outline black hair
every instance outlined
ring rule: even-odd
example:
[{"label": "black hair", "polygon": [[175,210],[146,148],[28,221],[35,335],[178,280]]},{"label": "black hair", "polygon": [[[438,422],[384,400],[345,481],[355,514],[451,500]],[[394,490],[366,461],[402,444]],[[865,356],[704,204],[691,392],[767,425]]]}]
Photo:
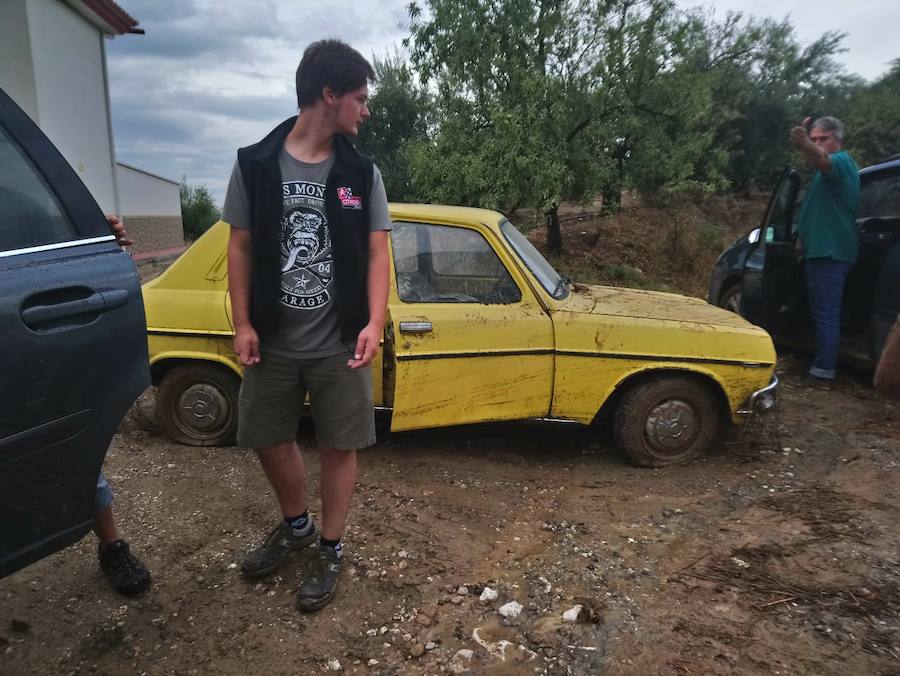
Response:
[{"label": "black hair", "polygon": [[341,95],[359,88],[371,81],[375,81],[375,72],[371,65],[359,52],[340,40],[334,39],[327,39],[312,43],[305,49],[296,73],[296,87],[298,106],[310,105],[322,97],[323,87],[330,86],[336,95]]}]

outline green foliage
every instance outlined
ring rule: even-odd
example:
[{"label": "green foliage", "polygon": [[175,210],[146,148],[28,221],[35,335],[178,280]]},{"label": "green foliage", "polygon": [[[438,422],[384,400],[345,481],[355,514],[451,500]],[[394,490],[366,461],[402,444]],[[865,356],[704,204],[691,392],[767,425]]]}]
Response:
[{"label": "green foliage", "polygon": [[186,177],[183,177],[179,188],[184,236],[187,241],[194,241],[209,229],[213,224],[219,220],[221,215],[206,185],[192,186],[188,185]]},{"label": "green foliage", "polygon": [[[398,54],[376,62],[379,80],[372,98],[373,119],[360,132],[361,147],[377,157],[392,199],[443,202],[492,208],[508,212],[533,208],[543,212],[551,252],[562,250],[557,210],[562,201],[592,202],[600,195],[605,213],[617,211],[623,190],[636,191],[649,204],[668,209],[705,200],[711,194],[733,189],[765,187],[791,159],[787,131],[807,115],[846,117],[848,145],[863,165],[896,151],[892,145],[900,130],[900,60],[888,75],[871,85],[845,73],[835,60],[845,35],[833,31],[804,46],[788,20],[746,18],[735,12],[718,19],[709,9],[680,10],[672,0],[418,0],[409,4],[408,64]],[[677,249],[691,246],[673,220],[670,245]]]},{"label": "green foliage", "polygon": [[408,65],[398,54],[375,60],[376,84],[369,102],[371,118],[360,128],[358,142],[360,149],[374,158],[382,173],[388,198],[394,201],[415,201],[417,196],[412,188],[409,165],[410,148],[417,142],[426,138],[432,114],[432,100],[426,89],[418,85]]},{"label": "green foliage", "polygon": [[412,61],[424,81],[435,87],[440,114],[436,137],[416,146],[411,166],[417,188],[430,198],[497,208],[539,206],[547,213],[549,247],[559,250],[556,210],[561,200],[592,198],[615,174],[615,161],[604,148],[614,136],[609,133],[604,117],[610,89],[594,69],[608,43],[602,38],[615,11],[629,12],[631,6],[669,7],[665,0],[595,2],[490,0],[427,0],[428,19],[416,4],[410,5],[410,39]]},{"label": "green foliage", "polygon": [[900,59],[895,59],[888,73],[868,87],[859,87],[846,106],[848,110],[843,120],[845,124],[845,142],[848,149],[861,167],[877,162],[900,152]]}]

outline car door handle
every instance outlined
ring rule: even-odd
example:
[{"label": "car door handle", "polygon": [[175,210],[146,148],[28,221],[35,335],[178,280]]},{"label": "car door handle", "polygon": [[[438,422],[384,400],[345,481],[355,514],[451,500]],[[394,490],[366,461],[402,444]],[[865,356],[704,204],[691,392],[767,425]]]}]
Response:
[{"label": "car door handle", "polygon": [[401,321],[399,324],[399,329],[401,333],[427,333],[432,331],[432,323],[427,321],[411,321],[405,322]]},{"label": "car door handle", "polygon": [[95,292],[86,298],[47,305],[37,305],[23,310],[21,314],[25,324],[31,327],[49,321],[83,314],[103,312],[126,304],[129,296],[129,291],[125,289],[115,289],[107,291]]}]

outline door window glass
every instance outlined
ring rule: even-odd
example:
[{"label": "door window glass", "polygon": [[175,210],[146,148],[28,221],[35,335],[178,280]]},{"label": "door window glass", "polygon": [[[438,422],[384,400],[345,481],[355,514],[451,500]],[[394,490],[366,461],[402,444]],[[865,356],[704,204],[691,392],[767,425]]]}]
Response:
[{"label": "door window glass", "polygon": [[521,293],[508,271],[493,249],[481,234],[474,230],[459,227],[395,222],[391,237],[398,291],[401,300],[408,303],[464,303],[507,304],[521,301]]},{"label": "door window glass", "polygon": [[0,252],[67,241],[77,238],[74,227],[61,208],[55,196],[37,170],[13,138],[0,126]]},{"label": "door window glass", "polygon": [[[768,215],[768,223],[765,223],[766,241],[790,241],[792,233],[796,226],[793,218],[800,213],[797,208],[800,179],[796,173],[788,172],[782,179],[770,204]],[[771,228],[771,238],[769,229]]]},{"label": "door window glass", "polygon": [[900,174],[894,174],[872,180],[862,185],[860,192],[860,203],[858,218],[882,218],[895,219],[900,217]]}]

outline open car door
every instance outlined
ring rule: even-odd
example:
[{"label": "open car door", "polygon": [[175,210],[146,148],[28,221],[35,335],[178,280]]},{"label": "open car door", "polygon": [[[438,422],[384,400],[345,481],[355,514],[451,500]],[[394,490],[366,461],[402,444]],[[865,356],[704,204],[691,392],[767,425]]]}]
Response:
[{"label": "open car door", "polygon": [[748,266],[743,274],[742,303],[742,314],[750,321],[773,333],[787,327],[793,318],[800,299],[800,271],[796,261],[793,226],[801,180],[796,171],[786,167],[770,200],[760,227],[758,253],[754,255],[762,258],[762,265]]},{"label": "open car door", "polygon": [[0,89],[0,332],[2,347],[0,363],[0,578],[73,542],[88,532],[92,524],[98,475],[109,444],[129,406],[150,382],[142,296],[134,263],[117,244],[101,211],[77,175],[35,124]]}]

